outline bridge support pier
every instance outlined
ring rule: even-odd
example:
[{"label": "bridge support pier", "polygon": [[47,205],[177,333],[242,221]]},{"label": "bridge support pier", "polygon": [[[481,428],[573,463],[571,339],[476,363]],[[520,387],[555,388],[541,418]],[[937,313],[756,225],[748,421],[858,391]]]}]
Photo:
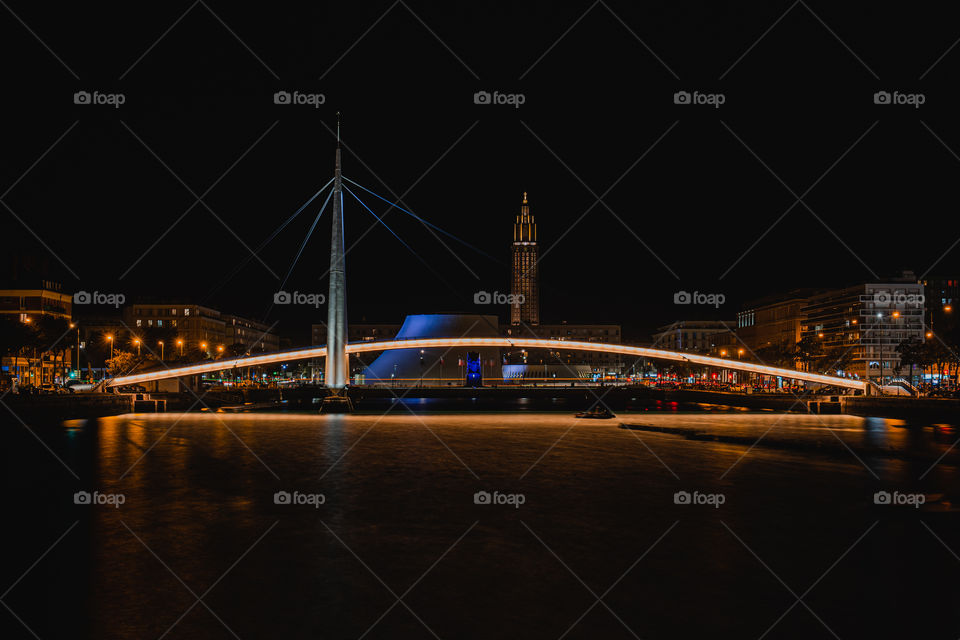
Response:
[{"label": "bridge support pier", "polygon": [[320,413],[353,413],[353,406],[345,388],[338,390],[330,390],[333,392],[322,399],[321,404]]}]

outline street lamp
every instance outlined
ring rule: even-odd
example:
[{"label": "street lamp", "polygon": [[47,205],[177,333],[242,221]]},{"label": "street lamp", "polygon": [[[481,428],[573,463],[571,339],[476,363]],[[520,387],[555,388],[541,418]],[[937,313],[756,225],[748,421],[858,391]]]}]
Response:
[{"label": "street lamp", "polygon": [[141,342],[138,338],[133,341],[137,348],[138,357],[140,357],[141,353],[141,347],[140,349]]},{"label": "street lamp", "polygon": [[183,354],[183,341],[179,339],[175,342],[180,349],[180,354],[179,354],[182,358]]},{"label": "street lamp", "polygon": [[161,341],[158,341],[158,346],[160,347],[161,353],[161,361],[165,360],[164,359],[164,343],[161,339]]},{"label": "street lamp", "polygon": [[70,323],[70,329],[76,328],[77,332],[77,365],[76,367],[78,380],[80,377],[80,331],[78,323]]},{"label": "street lamp", "polygon": [[107,335],[106,338],[110,344],[110,358],[112,361],[113,357],[113,349],[114,339],[113,335]]}]

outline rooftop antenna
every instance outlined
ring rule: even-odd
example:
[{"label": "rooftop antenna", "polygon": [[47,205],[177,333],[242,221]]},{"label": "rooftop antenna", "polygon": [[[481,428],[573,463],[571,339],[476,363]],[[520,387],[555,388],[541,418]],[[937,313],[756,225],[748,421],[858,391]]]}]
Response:
[{"label": "rooftop antenna", "polygon": [[337,120],[337,146],[339,149],[340,143],[340,113],[339,110],[336,114]]}]

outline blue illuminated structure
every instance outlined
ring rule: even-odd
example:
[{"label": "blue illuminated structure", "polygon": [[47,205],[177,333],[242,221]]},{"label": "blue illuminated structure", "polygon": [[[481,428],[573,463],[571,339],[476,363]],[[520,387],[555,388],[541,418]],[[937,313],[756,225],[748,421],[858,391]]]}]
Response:
[{"label": "blue illuminated structure", "polygon": [[[397,349],[383,352],[371,362],[362,360],[366,354],[358,354],[364,364],[363,372],[368,384],[378,382],[389,383],[393,380],[403,383],[418,384],[422,377],[424,384],[463,385],[468,369],[468,352],[466,347],[447,348],[429,347],[425,348]],[[417,314],[407,316],[395,339],[400,340],[447,337],[478,338],[499,337],[499,322],[497,316],[472,314]],[[481,348],[472,347],[472,353],[476,356],[480,385],[483,378],[498,379],[502,377],[501,353],[499,347]]]},{"label": "blue illuminated structure", "polygon": [[482,368],[482,363],[479,352],[472,351],[467,353],[466,364],[466,369],[465,386],[472,387],[481,387],[483,383]]}]

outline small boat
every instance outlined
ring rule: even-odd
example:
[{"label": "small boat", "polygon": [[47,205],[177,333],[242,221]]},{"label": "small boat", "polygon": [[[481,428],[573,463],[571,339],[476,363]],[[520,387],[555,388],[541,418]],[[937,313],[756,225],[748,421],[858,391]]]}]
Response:
[{"label": "small boat", "polygon": [[610,419],[616,416],[608,409],[605,406],[597,405],[586,411],[575,413],[575,418],[600,419]]}]

